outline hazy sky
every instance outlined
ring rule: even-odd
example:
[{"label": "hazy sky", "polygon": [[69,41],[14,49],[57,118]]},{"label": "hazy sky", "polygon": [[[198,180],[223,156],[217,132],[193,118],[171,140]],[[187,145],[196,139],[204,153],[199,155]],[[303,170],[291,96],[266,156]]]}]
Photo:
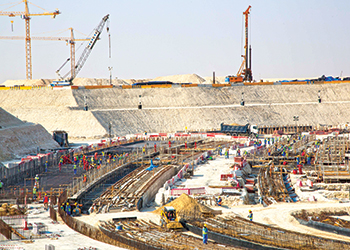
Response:
[{"label": "hazy sky", "polygon": [[[63,13],[54,19],[48,16],[32,17],[31,22],[31,36],[69,36],[69,31],[61,33],[57,32],[71,27],[87,35],[96,27],[104,15],[110,14],[110,27],[112,42],[112,58],[108,59],[108,37],[105,29],[78,77],[109,78],[108,66],[113,66],[113,78],[153,78],[159,76],[195,73],[201,76],[211,76],[214,70],[218,76],[225,76],[229,74],[236,74],[241,62],[242,45],[243,12],[251,4],[250,32],[252,49],[252,69],[254,78],[300,78],[327,75],[340,76],[350,76],[350,50],[349,46],[350,30],[350,0],[296,0],[290,1],[254,0],[250,1],[234,0],[219,0],[215,1],[203,0],[150,0],[146,1],[136,0],[121,1],[91,0],[80,1],[64,0],[57,1],[49,0],[30,0],[36,5],[50,11],[58,9]],[[56,78],[55,72],[69,56],[69,48],[64,41],[37,41],[33,40],[32,47],[33,79],[46,78]],[[0,84],[8,79],[25,79],[25,52],[24,41],[8,40],[0,40]],[[24,21],[19,17],[0,16],[0,36],[24,36]],[[0,10],[5,10],[13,0],[0,0]],[[44,11],[30,4],[30,13],[39,13]],[[24,3],[8,10],[17,11],[24,11]],[[81,56],[83,46],[77,51],[76,60]],[[60,72],[63,74],[69,71],[69,64]],[[86,38],[76,31],[75,38]],[[11,20],[14,20],[14,30],[11,32]]]}]

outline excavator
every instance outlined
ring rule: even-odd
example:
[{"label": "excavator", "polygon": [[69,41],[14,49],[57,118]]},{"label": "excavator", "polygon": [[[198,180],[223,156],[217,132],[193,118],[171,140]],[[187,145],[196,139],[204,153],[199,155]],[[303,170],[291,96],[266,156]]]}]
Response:
[{"label": "excavator", "polygon": [[[247,81],[251,82],[253,78],[252,79],[251,60],[251,46],[249,46],[249,54],[248,51],[248,19],[250,12],[251,7],[250,5],[244,13],[243,11],[243,13],[245,17],[245,45],[244,47],[245,51],[245,55],[241,55],[243,59],[243,60],[239,69],[236,75],[237,76],[228,76],[225,78],[225,82],[234,83]],[[248,62],[248,58],[249,56],[249,60]]]},{"label": "excavator", "polygon": [[[62,77],[59,73],[59,71],[70,61],[69,57],[63,64],[56,72],[60,80],[55,81],[50,85],[52,86],[67,86],[72,85],[73,80],[77,75],[80,71],[88,58],[94,46],[99,38],[105,24],[109,18],[109,14],[105,16],[104,16],[95,30],[83,52],[75,66],[75,71],[73,75],[72,73],[70,78],[66,77],[72,72],[69,72]],[[107,32],[109,32],[109,28],[107,25]]]},{"label": "excavator", "polygon": [[182,229],[183,227],[181,223],[179,222],[179,218],[175,209],[173,208],[175,207],[168,206],[164,206],[161,211],[161,220],[160,218],[161,227],[164,227],[168,229]]}]

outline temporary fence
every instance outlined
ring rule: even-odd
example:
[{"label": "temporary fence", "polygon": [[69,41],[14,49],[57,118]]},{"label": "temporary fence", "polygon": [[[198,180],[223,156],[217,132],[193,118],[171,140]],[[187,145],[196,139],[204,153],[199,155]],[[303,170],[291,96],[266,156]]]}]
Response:
[{"label": "temporary fence", "polygon": [[188,195],[201,195],[206,193],[205,187],[200,187],[198,188],[175,188],[171,190],[171,195],[174,196],[179,196],[184,193]]},{"label": "temporary fence", "polygon": [[7,167],[0,167],[0,180],[7,186],[21,181],[25,178],[32,177],[44,171],[46,163],[47,161],[47,166],[57,166],[62,156],[69,156],[70,159],[73,159],[75,155],[86,154],[105,149],[122,144],[136,142],[142,140],[133,138],[129,140],[105,142],[100,143],[92,144],[88,146],[82,146],[78,148],[73,149],[69,149],[59,150],[58,151],[45,154],[38,154],[34,156],[30,156],[23,158],[20,163],[9,163]]}]

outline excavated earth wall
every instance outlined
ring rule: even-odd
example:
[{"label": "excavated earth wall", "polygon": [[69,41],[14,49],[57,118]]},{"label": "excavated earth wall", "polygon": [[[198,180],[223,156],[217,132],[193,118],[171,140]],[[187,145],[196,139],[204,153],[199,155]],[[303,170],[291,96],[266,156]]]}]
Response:
[{"label": "excavated earth wall", "polygon": [[[54,129],[61,129],[67,131],[70,137],[98,138],[108,134],[108,123],[112,124],[112,134],[121,136],[132,133],[151,132],[173,132],[186,129],[219,129],[221,123],[236,123],[243,124],[248,123],[261,125],[280,125],[295,124],[293,116],[299,115],[299,124],[308,124],[313,125],[324,124],[335,125],[349,122],[350,108],[350,84],[286,85],[240,86],[218,88],[208,87],[133,89],[110,88],[102,89],[64,89],[56,90],[49,89],[15,90],[0,91],[0,101],[4,109],[23,120],[41,124],[51,133]],[[85,95],[90,111],[83,111]],[[137,108],[140,94],[143,107],[142,111]],[[239,106],[244,91],[245,106]],[[322,104],[317,102],[318,90],[321,94]]]},{"label": "excavated earth wall", "polygon": [[39,124],[28,123],[24,122],[17,118],[13,116],[1,108],[0,109],[0,161],[4,161],[19,157],[33,153],[37,153],[37,148],[44,149],[48,149],[57,148],[59,145],[53,140],[51,135],[46,131],[44,127]]}]

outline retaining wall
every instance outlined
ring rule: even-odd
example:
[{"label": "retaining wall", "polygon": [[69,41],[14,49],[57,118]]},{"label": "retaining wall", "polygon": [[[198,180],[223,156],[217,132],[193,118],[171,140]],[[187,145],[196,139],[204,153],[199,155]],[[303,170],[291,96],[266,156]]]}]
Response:
[{"label": "retaining wall", "polygon": [[[122,136],[146,131],[151,132],[167,132],[182,131],[186,127],[190,130],[218,128],[221,122],[245,124],[248,120],[250,124],[280,126],[295,123],[292,116],[299,115],[299,124],[308,124],[313,125],[346,123],[350,113],[350,84],[346,83],[339,84],[289,85],[241,86],[218,88],[213,87],[132,89],[110,88],[98,89],[62,89],[58,90],[44,89],[37,89],[25,91],[0,91],[0,101],[5,109],[21,119],[41,124],[49,131],[60,129],[68,131],[70,137],[101,137],[108,134],[109,121],[112,126],[112,134]],[[84,111],[84,99],[85,95],[90,111]],[[240,106],[242,91],[244,93],[245,107]],[[140,94],[143,110],[137,109]],[[318,93],[320,89],[322,103],[318,103]]]}]

